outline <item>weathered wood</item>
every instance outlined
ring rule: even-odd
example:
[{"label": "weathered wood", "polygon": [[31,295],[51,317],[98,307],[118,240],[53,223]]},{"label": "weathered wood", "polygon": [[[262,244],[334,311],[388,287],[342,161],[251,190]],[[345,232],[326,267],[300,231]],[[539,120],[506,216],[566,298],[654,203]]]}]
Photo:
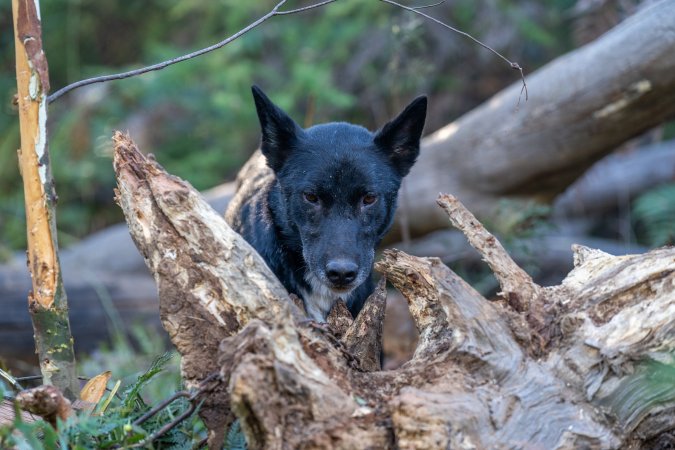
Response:
[{"label": "weathered wood", "polygon": [[532,303],[536,301],[540,294],[541,289],[524,270],[519,267],[511,258],[497,239],[490,233],[483,226],[454,196],[448,194],[439,196],[438,203],[447,213],[453,226],[461,231],[469,241],[471,245],[479,251],[497,278],[502,288],[501,294],[517,312],[530,311]]},{"label": "weathered wood", "polygon": [[[306,320],[254,252],[185,183],[164,173],[154,161],[144,160],[129,141],[118,136],[115,161],[120,185],[119,197],[133,235],[159,283],[163,321],[184,358],[183,373],[193,381],[219,367],[221,389],[207,400],[208,427],[222,426],[231,411],[240,421],[250,448],[524,448],[568,449],[579,448],[639,448],[659,433],[674,430],[675,396],[667,393],[626,402],[623,387],[637,388],[641,379],[630,374],[644,372],[638,355],[667,362],[675,340],[675,249],[661,249],[642,255],[615,257],[580,247],[576,249],[576,268],[561,285],[544,289],[533,284],[459,202],[446,196],[452,221],[469,234],[471,244],[498,272],[503,291],[530,298],[530,307],[522,311],[506,302],[489,302],[436,258],[416,258],[399,251],[387,251],[376,267],[404,295],[421,336],[414,357],[396,371],[379,371],[362,355],[379,351],[377,345],[357,346],[359,335],[372,342],[377,333],[363,326],[378,319],[384,304],[377,293],[353,324],[336,325],[343,338],[336,338],[328,327]],[[199,371],[186,361],[203,361]],[[523,275],[517,284],[507,274]],[[252,268],[244,277],[242,266]],[[217,346],[218,364],[212,361]],[[529,317],[536,308],[537,321]]]},{"label": "weathered wood", "polygon": [[[156,285],[142,258],[130,237],[127,225],[121,222],[91,235],[69,248],[63,249],[59,254],[64,286],[68,296],[70,324],[77,354],[85,354],[97,349],[101,342],[106,342],[117,332],[130,334],[132,326],[137,324],[164,333],[156,313],[159,305]],[[3,312],[0,316],[0,355],[9,366],[17,368],[16,359],[36,364],[35,345],[30,317],[26,304],[26,295],[31,289],[31,278],[26,269],[25,255],[17,255],[14,259],[0,267],[0,295]],[[223,211],[234,189],[234,183],[228,183],[202,193],[206,200],[217,211]]]},{"label": "weathered wood", "polygon": [[[116,200],[123,209],[133,239],[155,278],[159,289],[160,305],[160,318],[172,341],[182,355],[181,370],[187,385],[194,387],[219,369],[215,353],[221,340],[235,333],[252,318],[272,320],[286,307],[297,309],[280,283],[269,270],[260,256],[226,224],[222,216],[212,209],[194,188],[185,182],[168,174],[153,160],[140,153],[129,137],[117,132],[113,138],[115,150],[113,163],[118,182]],[[230,417],[226,414],[228,399],[223,388],[204,396],[200,413],[212,433],[210,440],[212,445],[220,441]]]},{"label": "weathered wood", "polygon": [[21,147],[18,153],[20,170],[23,180],[28,242],[27,255],[32,282],[32,290],[28,297],[28,307],[33,325],[36,348],[44,383],[56,386],[70,399],[76,398],[79,388],[75,372],[75,360],[72,337],[69,324],[67,300],[59,264],[55,214],[56,194],[50,166],[47,137],[47,94],[49,90],[48,64],[42,46],[39,4],[37,0],[12,0],[14,33]]},{"label": "weathered wood", "polygon": [[[7,425],[14,423],[17,409],[13,401],[5,399],[0,400],[0,426]],[[23,411],[19,411],[21,416],[21,420],[27,423],[32,423],[40,418],[28,412]]]}]

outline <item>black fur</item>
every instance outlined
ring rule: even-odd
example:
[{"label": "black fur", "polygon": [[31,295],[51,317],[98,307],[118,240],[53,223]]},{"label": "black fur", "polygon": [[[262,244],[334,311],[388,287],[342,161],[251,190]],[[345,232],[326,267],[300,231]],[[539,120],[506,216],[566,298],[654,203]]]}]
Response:
[{"label": "black fur", "polygon": [[240,186],[226,213],[227,220],[261,255],[289,292],[297,294],[304,301],[308,314],[316,320],[323,321],[337,297],[345,300],[352,314],[356,315],[373,289],[371,275],[375,248],[391,226],[401,180],[409,171],[419,154],[419,143],[426,115],[426,97],[418,97],[396,118],[374,133],[362,127],[346,123],[329,123],[302,129],[255,85],[252,90],[262,130],[261,157],[252,160],[240,175]]}]

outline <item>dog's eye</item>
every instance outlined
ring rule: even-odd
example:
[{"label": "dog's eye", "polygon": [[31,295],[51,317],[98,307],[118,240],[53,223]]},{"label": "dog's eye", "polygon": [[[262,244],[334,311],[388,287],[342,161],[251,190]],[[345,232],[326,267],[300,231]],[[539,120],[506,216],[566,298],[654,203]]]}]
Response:
[{"label": "dog's eye", "polygon": [[314,204],[318,203],[319,199],[317,195],[313,193],[309,192],[305,192],[306,193],[303,193],[304,200],[308,202]]},{"label": "dog's eye", "polygon": [[366,194],[362,199],[362,203],[367,206],[374,204],[376,202],[377,198],[375,195],[371,194]]}]

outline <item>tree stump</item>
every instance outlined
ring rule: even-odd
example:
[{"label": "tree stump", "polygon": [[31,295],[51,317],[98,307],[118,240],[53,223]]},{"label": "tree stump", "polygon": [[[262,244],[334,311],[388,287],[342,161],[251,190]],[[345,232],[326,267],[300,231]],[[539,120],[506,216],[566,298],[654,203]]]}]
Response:
[{"label": "tree stump", "polygon": [[442,195],[438,202],[492,268],[502,287],[501,300],[489,302],[436,258],[417,258],[395,250],[386,252],[375,268],[404,295],[421,337],[413,358],[395,371],[379,370],[380,335],[386,294],[383,281],[354,322],[342,305],[331,313],[327,327],[308,320],[254,250],[215,213],[189,184],[166,173],[153,159],[142,156],[128,136],[116,133],[114,165],[118,180],[117,199],[124,211],[133,238],[159,286],[161,320],[182,356],[182,372],[187,383],[194,386],[218,371],[216,392],[205,394],[201,414],[211,433],[209,445],[217,449],[226,426],[234,417],[239,419],[251,449],[387,448],[420,449],[450,448],[491,449],[664,448],[675,429],[675,394],[671,380],[669,389],[647,389],[654,364],[672,365],[675,330],[675,248],[664,248],[640,255],[616,257],[584,247],[575,247],[575,268],[559,286],[542,288],[514,263],[495,238],[452,196]]}]

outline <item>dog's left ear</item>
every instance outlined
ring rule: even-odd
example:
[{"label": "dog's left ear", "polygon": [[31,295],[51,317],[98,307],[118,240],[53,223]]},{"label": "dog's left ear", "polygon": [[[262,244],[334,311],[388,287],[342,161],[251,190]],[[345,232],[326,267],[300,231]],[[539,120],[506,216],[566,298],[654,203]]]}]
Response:
[{"label": "dog's left ear", "polygon": [[374,142],[380,150],[386,153],[395,168],[401,177],[406,176],[419,154],[419,143],[424,126],[426,116],[427,102],[427,96],[420,96],[415,99],[394,119],[383,126],[375,135]]}]

